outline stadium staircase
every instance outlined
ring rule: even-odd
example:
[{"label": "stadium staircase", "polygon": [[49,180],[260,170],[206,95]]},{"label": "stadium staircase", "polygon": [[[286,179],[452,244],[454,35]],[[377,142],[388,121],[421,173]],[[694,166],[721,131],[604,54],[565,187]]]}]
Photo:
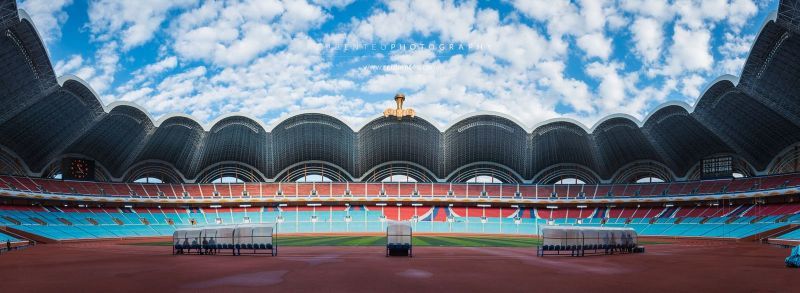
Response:
[{"label": "stadium staircase", "polygon": [[35,234],[31,233],[11,227],[7,226],[0,226],[0,233],[4,233],[13,237],[20,240],[32,240],[38,243],[57,243],[57,240]]},{"label": "stadium staircase", "polygon": [[796,231],[800,230],[800,224],[787,224],[776,228],[762,232],[743,239],[754,240],[764,242],[769,242],[770,239],[778,238],[784,235],[786,235]]}]

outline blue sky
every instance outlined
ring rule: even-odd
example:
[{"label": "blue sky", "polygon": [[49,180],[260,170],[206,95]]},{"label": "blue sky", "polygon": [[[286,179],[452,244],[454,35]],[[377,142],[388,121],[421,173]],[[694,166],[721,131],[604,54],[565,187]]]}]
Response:
[{"label": "blue sky", "polygon": [[586,0],[430,1],[276,0],[237,1],[153,0],[125,1],[27,0],[18,4],[30,14],[46,43],[58,75],[74,74],[88,81],[106,104],[120,100],[138,103],[156,118],[171,113],[186,113],[205,123],[227,113],[248,113],[269,125],[290,114],[310,111],[332,114],[357,129],[394,104],[391,99],[396,92],[405,92],[408,107],[415,108],[418,115],[442,127],[474,111],[494,111],[508,114],[528,128],[549,118],[564,117],[576,119],[589,127],[607,114],[624,113],[642,119],[657,106],[668,101],[684,101],[692,106],[707,84],[723,74],[739,75],[753,41],[766,18],[777,9],[778,0]]}]

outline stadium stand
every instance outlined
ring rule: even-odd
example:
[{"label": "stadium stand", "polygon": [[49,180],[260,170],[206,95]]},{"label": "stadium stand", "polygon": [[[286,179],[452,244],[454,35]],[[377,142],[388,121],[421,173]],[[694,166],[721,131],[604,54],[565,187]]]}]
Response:
[{"label": "stadium stand", "polygon": [[[238,115],[222,117],[209,126],[188,117],[168,117],[156,121],[138,106],[128,103],[105,105],[87,84],[74,76],[56,77],[45,46],[31,21],[7,0],[0,24],[6,37],[0,38],[0,102],[7,106],[0,109],[0,171],[0,226],[56,240],[172,235],[175,229],[194,226],[277,222],[283,232],[314,232],[384,231],[387,220],[408,221],[418,232],[512,233],[535,234],[541,224],[631,228],[641,235],[738,238],[768,236],[795,237],[795,232],[773,235],[788,225],[800,222],[800,168],[800,111],[797,57],[800,47],[795,13],[784,10],[765,22],[757,36],[739,78],[723,76],[707,87],[693,107],[671,103],[659,107],[640,122],[614,114],[591,128],[569,121],[554,119],[530,129],[501,114],[481,112],[469,115],[443,130],[419,116],[404,118],[377,117],[358,130],[334,117],[316,112],[290,116],[267,129],[262,122]],[[54,179],[71,177],[61,167],[69,159],[91,160],[95,176],[86,181]],[[704,174],[706,159],[727,158],[730,164],[721,174]],[[382,182],[400,173],[416,182]],[[166,183],[138,183],[152,175]],[[332,182],[306,182],[313,174]],[[665,182],[635,183],[650,176]],[[566,179],[588,184],[555,184]],[[222,178],[234,178],[236,183],[223,183]],[[473,182],[482,177],[489,178],[488,182]]]},{"label": "stadium stand", "polygon": [[[454,205],[447,206],[423,204],[387,205],[344,205],[333,203],[320,206],[222,206],[162,207],[152,204],[132,206],[123,204],[100,206],[83,204],[41,205],[0,205],[0,225],[55,240],[165,236],[173,235],[175,229],[199,225],[223,225],[257,223],[277,223],[283,232],[335,232],[380,231],[386,228],[385,220],[410,222],[418,232],[508,233],[535,234],[539,226],[548,224],[595,227],[628,227],[645,236],[665,236],[735,238],[753,237],[783,228],[791,224],[800,223],[800,204],[791,202],[716,205],[714,201],[705,200],[673,206],[619,204],[609,207],[593,205],[577,207],[562,204],[556,207],[498,207]],[[51,180],[39,180],[39,185],[47,186],[46,190],[68,190],[77,186],[74,182]],[[17,182],[13,185],[27,188],[25,177],[3,176],[3,182]],[[793,239],[797,237],[795,231],[781,235],[769,235],[779,239]],[[141,187],[140,191],[148,193],[154,188]],[[113,197],[137,198],[132,195],[113,195]],[[254,189],[242,183],[240,190]],[[83,186],[95,186],[88,182],[78,182]],[[92,193],[84,196],[94,197],[102,195]],[[163,185],[154,186],[157,190],[165,189]],[[231,189],[234,184],[219,185]],[[271,186],[267,183],[249,186]],[[51,193],[39,190],[40,195]],[[298,188],[303,184],[289,184]],[[8,186],[4,190],[17,190]],[[656,189],[662,184],[652,184]],[[642,184],[643,189],[651,185]]]}]

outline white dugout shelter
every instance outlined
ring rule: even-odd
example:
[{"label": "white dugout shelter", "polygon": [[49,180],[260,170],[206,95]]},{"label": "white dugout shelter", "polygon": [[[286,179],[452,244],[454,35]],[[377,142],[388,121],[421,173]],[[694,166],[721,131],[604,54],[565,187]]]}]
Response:
[{"label": "white dugout shelter", "polygon": [[561,252],[567,252],[574,256],[582,256],[588,251],[591,253],[599,253],[612,254],[616,251],[621,252],[632,252],[638,245],[638,235],[635,230],[631,228],[591,227],[567,226],[544,226],[540,228],[542,240],[542,244],[539,248],[539,255],[552,254],[561,254]]},{"label": "white dugout shelter", "polygon": [[277,255],[277,246],[275,234],[277,231],[275,224],[240,224],[242,225],[210,226],[202,228],[178,228],[173,234],[173,254],[184,254],[188,253],[207,254],[215,254],[222,250],[226,250],[230,249],[233,255],[250,254],[260,254],[267,253],[273,255]]},{"label": "white dugout shelter", "polygon": [[402,222],[397,222],[391,221],[387,226],[387,235],[386,256],[407,256],[411,257],[413,255],[412,244],[412,227],[410,223]]}]

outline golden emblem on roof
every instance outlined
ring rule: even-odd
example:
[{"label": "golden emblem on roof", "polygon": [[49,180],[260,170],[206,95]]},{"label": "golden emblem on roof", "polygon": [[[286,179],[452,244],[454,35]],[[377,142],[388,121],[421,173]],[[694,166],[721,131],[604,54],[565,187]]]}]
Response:
[{"label": "golden emblem on roof", "polygon": [[398,120],[402,120],[402,118],[407,116],[413,118],[415,115],[415,111],[409,108],[407,109],[403,109],[403,104],[405,100],[404,94],[398,92],[394,98],[397,105],[396,109],[389,108],[384,111],[384,117],[395,116]]}]

